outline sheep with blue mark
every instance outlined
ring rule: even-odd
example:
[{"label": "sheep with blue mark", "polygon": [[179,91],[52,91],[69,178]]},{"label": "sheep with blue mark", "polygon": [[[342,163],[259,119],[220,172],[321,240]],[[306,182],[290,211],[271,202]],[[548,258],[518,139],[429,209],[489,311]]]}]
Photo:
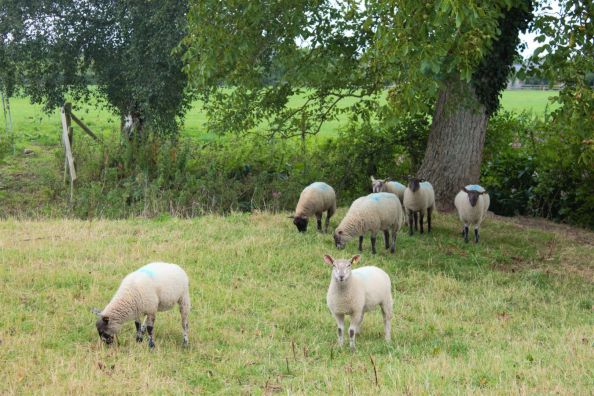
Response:
[{"label": "sheep with blue mark", "polygon": [[374,176],[371,176],[372,185],[372,189],[373,193],[384,192],[388,192],[397,195],[402,205],[404,197],[404,193],[406,186],[396,181],[393,181],[389,179],[375,179]]},{"label": "sheep with blue mark", "polygon": [[309,219],[315,215],[317,220],[317,230],[322,231],[322,217],[324,212],[326,212],[326,216],[324,232],[327,232],[330,219],[336,211],[336,197],[334,189],[329,185],[323,182],[314,182],[305,188],[302,192],[296,207],[294,216],[289,216],[293,221],[299,232],[306,232]]},{"label": "sheep with blue mark", "polygon": [[467,185],[456,195],[454,203],[459,215],[460,219],[464,224],[462,233],[467,244],[469,240],[468,234],[469,232],[469,225],[474,225],[475,243],[479,243],[479,229],[480,225],[485,218],[490,204],[490,197],[486,190],[481,185]]},{"label": "sheep with blue mark", "polygon": [[409,183],[404,193],[404,206],[408,216],[409,228],[409,235],[413,235],[413,220],[414,222],[414,229],[416,229],[417,215],[418,214],[420,233],[424,234],[423,223],[425,213],[427,216],[428,233],[431,231],[431,216],[435,206],[435,196],[433,188],[431,184],[423,179],[413,177],[409,179]]},{"label": "sheep with blue mark", "polygon": [[[189,279],[184,270],[179,265],[160,262],[148,264],[129,274],[123,279],[117,291],[107,306],[101,311],[93,309],[94,313],[98,316],[96,327],[100,337],[106,344],[111,344],[124,323],[131,320],[135,321],[137,342],[143,342],[144,331],[148,331],[149,340],[148,345],[151,349],[155,347],[153,336],[154,323],[157,312],[171,309],[177,303],[180,309],[183,333],[183,344],[187,346],[189,328],[188,317],[191,305],[189,294]],[[141,325],[141,318],[145,316],[145,324]]]},{"label": "sheep with blue mark", "polygon": [[344,321],[345,315],[350,315],[349,336],[351,350],[355,350],[355,342],[356,334],[359,334],[365,312],[372,310],[380,305],[384,321],[384,339],[390,342],[391,324],[393,305],[391,289],[391,280],[387,273],[375,266],[367,266],[351,270],[352,266],[358,263],[360,259],[359,255],[353,256],[350,260],[344,259],[335,259],[331,256],[325,254],[324,262],[332,267],[332,275],[327,294],[327,304],[337,323],[338,329],[338,343],[342,347],[344,338]]},{"label": "sheep with blue mark", "polygon": [[[371,235],[372,254],[376,254],[376,236],[379,231],[383,231],[384,235],[385,247],[394,253],[397,234],[404,222],[404,216],[401,204],[397,196],[391,193],[373,193],[363,197],[359,198],[352,203],[347,213],[337,228],[334,233],[334,238],[335,244],[338,249],[343,249],[348,241],[357,236],[359,237],[359,251],[362,251],[362,244],[364,236],[369,231]],[[391,241],[390,245],[390,230],[392,230]]]}]

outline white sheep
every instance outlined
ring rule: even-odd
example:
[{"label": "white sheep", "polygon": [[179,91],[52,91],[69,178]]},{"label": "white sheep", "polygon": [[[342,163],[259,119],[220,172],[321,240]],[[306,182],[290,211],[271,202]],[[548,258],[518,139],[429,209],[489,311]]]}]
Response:
[{"label": "white sheep", "polygon": [[[397,233],[404,223],[404,216],[401,204],[397,196],[391,193],[373,193],[363,197],[359,198],[353,202],[344,218],[334,232],[334,238],[335,244],[338,249],[343,249],[348,241],[354,237],[359,235],[359,251],[362,251],[362,245],[364,234],[369,231],[371,235],[372,254],[376,254],[376,235],[380,230],[384,232],[385,247],[394,253]],[[392,230],[391,246],[390,244],[390,230]]]},{"label": "white sheep", "polygon": [[[188,345],[188,316],[190,308],[189,285],[188,276],[182,268],[175,264],[156,262],[148,264],[129,274],[123,279],[117,291],[107,306],[101,311],[94,309],[93,311],[99,318],[96,323],[97,330],[101,339],[108,344],[112,344],[114,337],[124,323],[130,320],[135,320],[137,342],[142,342],[145,329],[148,333],[149,339],[149,348],[154,348],[153,331],[155,317],[157,312],[171,309],[175,304],[179,304],[182,322],[183,336],[183,344]],[[146,315],[145,324],[141,325],[141,318]]]},{"label": "white sheep", "polygon": [[467,185],[456,195],[454,204],[457,209],[460,219],[464,223],[464,227],[462,233],[467,244],[469,240],[468,235],[470,225],[474,225],[475,241],[477,244],[479,241],[479,229],[480,225],[485,218],[490,204],[490,199],[489,195],[483,187],[479,185]]},{"label": "white sheep", "polygon": [[372,310],[379,305],[382,311],[384,322],[385,340],[390,341],[391,324],[393,304],[390,278],[386,272],[374,266],[365,266],[351,271],[351,266],[357,264],[360,259],[359,255],[353,256],[350,260],[344,259],[335,259],[328,255],[324,255],[324,262],[333,267],[331,279],[327,294],[327,304],[337,323],[338,329],[338,345],[343,346],[344,322],[344,315],[350,315],[349,336],[351,349],[355,350],[355,336],[360,333],[360,329],[365,312]]},{"label": "white sheep", "polygon": [[387,179],[375,179],[374,176],[371,176],[372,186],[372,190],[374,193],[383,192],[387,192],[392,193],[397,195],[402,205],[404,197],[404,192],[407,187],[398,182]]},{"label": "white sheep", "polygon": [[321,225],[323,212],[327,212],[325,221],[324,232],[327,232],[330,219],[336,211],[336,197],[334,189],[329,185],[323,182],[314,182],[305,188],[302,192],[296,207],[294,216],[289,216],[293,221],[299,232],[305,232],[307,229],[308,221],[311,216],[315,215],[317,219],[317,227],[320,232],[322,228]]},{"label": "white sheep", "polygon": [[431,231],[431,215],[434,209],[435,203],[435,196],[433,188],[431,184],[423,179],[415,178],[410,178],[408,186],[404,193],[404,206],[408,216],[409,226],[409,235],[413,235],[413,221],[414,223],[414,228],[417,229],[417,212],[420,226],[420,233],[424,234],[423,225],[423,219],[425,214],[427,214],[428,233]]}]

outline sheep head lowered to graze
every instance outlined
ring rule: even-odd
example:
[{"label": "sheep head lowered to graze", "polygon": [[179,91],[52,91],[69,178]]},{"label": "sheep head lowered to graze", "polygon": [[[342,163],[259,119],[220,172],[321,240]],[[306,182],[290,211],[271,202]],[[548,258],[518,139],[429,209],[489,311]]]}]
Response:
[{"label": "sheep head lowered to graze", "polygon": [[302,191],[293,216],[289,216],[293,221],[299,232],[306,232],[308,223],[310,217],[315,216],[317,220],[317,227],[320,232],[322,229],[322,217],[324,212],[326,212],[326,219],[324,228],[324,232],[327,232],[330,219],[336,210],[336,198],[334,189],[329,185],[323,182],[314,182],[308,186]]},{"label": "sheep head lowered to graze", "polygon": [[[148,333],[149,339],[149,348],[154,348],[153,329],[156,313],[170,309],[178,303],[181,314],[184,346],[188,344],[188,316],[190,308],[189,285],[189,280],[184,270],[176,264],[157,262],[148,264],[129,274],[124,278],[112,299],[101,312],[94,307],[93,311],[98,317],[96,327],[100,337],[106,344],[111,344],[122,326],[127,321],[134,320],[136,328],[136,341],[142,342],[145,329]],[[144,316],[146,323],[141,326],[141,320]]]}]

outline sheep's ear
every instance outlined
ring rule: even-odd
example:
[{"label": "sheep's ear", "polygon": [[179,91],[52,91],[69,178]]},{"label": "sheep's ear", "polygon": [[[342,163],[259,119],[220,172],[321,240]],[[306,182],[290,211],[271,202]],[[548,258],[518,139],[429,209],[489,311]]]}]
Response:
[{"label": "sheep's ear", "polygon": [[324,255],[324,262],[329,265],[332,266],[334,265],[334,261],[335,261],[333,257],[329,255]]},{"label": "sheep's ear", "polygon": [[480,192],[479,191],[479,195],[487,194],[487,191],[485,190]]},{"label": "sheep's ear", "polygon": [[107,316],[103,316],[102,319],[105,324],[108,324],[109,322],[109,317]]},{"label": "sheep's ear", "polygon": [[467,187],[463,187],[462,190],[463,191],[466,193],[470,193],[469,192],[466,188]]},{"label": "sheep's ear", "polygon": [[376,180],[373,175],[370,177],[370,178],[372,182],[375,182]]},{"label": "sheep's ear", "polygon": [[360,261],[361,257],[360,255],[356,255],[352,257],[351,260],[350,259],[352,265],[354,265],[358,263]]},{"label": "sheep's ear", "polygon": [[92,313],[99,317],[101,317],[101,311],[97,308],[93,307],[91,310]]},{"label": "sheep's ear", "polygon": [[286,218],[293,219],[296,217],[291,215],[290,216],[286,216],[288,217]]}]

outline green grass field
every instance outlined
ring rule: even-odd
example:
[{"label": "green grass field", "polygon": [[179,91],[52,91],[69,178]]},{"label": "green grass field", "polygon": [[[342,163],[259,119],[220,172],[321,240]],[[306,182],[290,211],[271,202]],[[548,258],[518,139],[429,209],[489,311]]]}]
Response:
[{"label": "green grass field", "polygon": [[[297,233],[285,214],[253,213],[203,217],[190,220],[177,219],[110,221],[51,220],[42,222],[7,220],[0,223],[0,394],[213,394],[516,394],[591,394],[594,377],[594,293],[593,234],[558,226],[548,231],[526,226],[515,220],[486,219],[480,245],[462,243],[459,221],[451,215],[437,214],[433,234],[409,237],[404,231],[398,238],[395,256],[382,251],[372,257],[366,238],[361,265],[377,265],[391,275],[394,299],[393,340],[388,345],[382,338],[383,326],[380,311],[367,313],[355,353],[337,347],[335,323],[324,302],[331,272],[322,260],[323,253],[346,258],[356,253],[356,243],[351,242],[345,251],[335,251],[331,236],[309,231],[304,235]],[[146,343],[136,344],[132,321],[119,334],[118,345],[107,347],[99,342],[90,308],[106,306],[123,276],[154,259],[175,262],[186,268],[191,280],[190,348],[183,349],[178,309],[158,314],[155,326],[156,350],[150,353]],[[332,226],[345,214],[341,208]],[[377,383],[371,359],[376,363]]]},{"label": "green grass field", "polygon": [[[11,101],[13,122],[17,146],[22,151],[28,144],[55,145],[59,143],[59,134],[61,129],[60,118],[58,110],[49,115],[45,114],[40,106],[30,104],[28,98],[13,98]],[[502,98],[502,109],[516,112],[529,111],[538,116],[543,116],[547,107],[548,98],[557,95],[556,91],[517,90],[513,91],[504,91]],[[80,106],[74,111],[92,130],[99,134],[107,134],[119,129],[119,118],[104,109],[96,109],[90,106]],[[198,138],[205,136],[206,115],[202,109],[200,102],[196,101],[191,110],[187,113],[182,133],[183,135]],[[345,120],[331,120],[323,125],[320,134],[322,136],[333,136],[344,125]],[[3,128],[0,133],[0,138],[6,138]],[[301,98],[294,98],[294,104],[300,103]]]}]

